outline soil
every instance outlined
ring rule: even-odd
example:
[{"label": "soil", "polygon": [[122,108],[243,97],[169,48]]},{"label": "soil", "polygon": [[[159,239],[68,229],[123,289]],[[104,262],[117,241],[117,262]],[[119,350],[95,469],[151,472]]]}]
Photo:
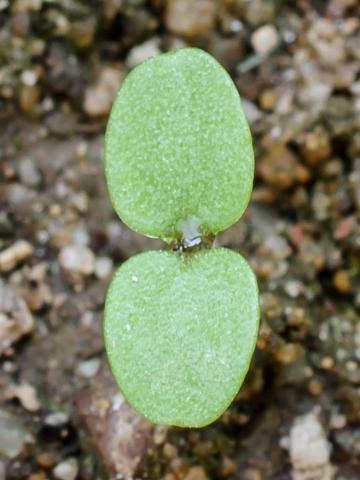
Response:
[{"label": "soil", "polygon": [[[355,0],[282,1],[248,0],[0,0],[0,356],[0,480],[150,479],[177,480],[235,479],[244,480],[328,479],[355,480],[360,478],[360,220],[360,4]],[[104,295],[114,269],[131,255],[164,246],[162,242],[139,236],[122,224],[111,208],[104,180],[102,149],[106,122],[116,90],[128,71],[149,56],[185,45],[201,47],[213,54],[230,72],[239,90],[253,132],[257,166],[253,198],[244,218],[218,238],[216,243],[242,252],[257,272],[261,295],[262,320],[257,349],[246,382],[228,411],[215,423],[198,431],[154,426],[132,411],[115,386],[107,366],[101,329]]]}]

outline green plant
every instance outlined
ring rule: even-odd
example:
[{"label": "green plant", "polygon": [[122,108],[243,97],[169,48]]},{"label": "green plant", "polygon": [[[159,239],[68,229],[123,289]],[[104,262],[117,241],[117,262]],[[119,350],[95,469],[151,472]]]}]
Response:
[{"label": "green plant", "polygon": [[147,252],[131,258],[120,267],[113,279],[106,297],[104,329],[106,347],[111,368],[118,385],[134,408],[155,423],[192,427],[202,427],[217,419],[233,400],[244,379],[255,347],[259,317],[258,293],[256,279],[249,265],[239,254],[224,248],[207,248],[217,233],[237,221],[248,204],[252,188],[254,164],[251,136],[237,90],[225,70],[209,55],[201,50],[188,48],[174,51],[146,61],[131,72],[123,84],[115,101],[106,132],[105,151],[107,184],[113,205],[120,218],[134,230],[147,236],[158,237],[173,245],[174,251]]}]

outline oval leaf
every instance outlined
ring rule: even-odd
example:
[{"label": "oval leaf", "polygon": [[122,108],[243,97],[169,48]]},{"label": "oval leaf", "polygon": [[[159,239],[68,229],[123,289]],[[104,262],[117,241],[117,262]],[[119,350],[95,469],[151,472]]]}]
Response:
[{"label": "oval leaf", "polygon": [[209,424],[223,413],[239,390],[249,366],[256,341],[259,317],[258,289],[255,277],[247,262],[238,254],[225,248],[200,251],[192,255],[179,256],[171,252],[148,252],[133,257],[122,265],[115,275],[109,288],[106,301],[104,330],[106,347],[112,371],[122,392],[136,410],[155,423],[191,427],[199,427]]},{"label": "oval leaf", "polygon": [[254,164],[251,136],[237,90],[229,76],[215,59],[201,50],[187,48],[164,54],[143,63],[130,73],[121,88],[114,104],[107,128],[105,145],[106,173],[108,186],[113,205],[120,218],[134,230],[147,236],[160,237],[168,240],[185,237],[189,223],[202,235],[215,234],[233,224],[242,214],[248,203],[252,188]]}]

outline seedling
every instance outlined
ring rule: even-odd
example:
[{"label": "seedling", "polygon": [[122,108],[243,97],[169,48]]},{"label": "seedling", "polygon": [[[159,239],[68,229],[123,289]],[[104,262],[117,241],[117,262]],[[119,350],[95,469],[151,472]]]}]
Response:
[{"label": "seedling", "polygon": [[258,290],[255,276],[245,259],[236,252],[223,248],[208,248],[217,233],[227,228],[239,219],[248,204],[253,184],[254,162],[251,136],[238,93],[230,77],[214,58],[199,49],[186,48],[158,56],[143,63],[130,73],[123,84],[115,101],[107,128],[105,145],[106,177],[112,203],[120,218],[132,229],[146,236],[163,238],[174,250],[141,253],[126,261],[117,271],[107,292],[104,326],[105,343],[112,372],[122,392],[133,407],[154,423],[190,427],[201,427],[213,422],[224,412],[236,395],[247,373],[256,342],[259,318]]}]

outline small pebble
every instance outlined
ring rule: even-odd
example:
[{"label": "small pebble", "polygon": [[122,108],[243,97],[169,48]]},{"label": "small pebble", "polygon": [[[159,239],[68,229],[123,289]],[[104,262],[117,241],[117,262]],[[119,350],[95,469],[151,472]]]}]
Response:
[{"label": "small pebble", "polygon": [[74,458],[70,458],[66,460],[65,460],[57,465],[56,466],[53,470],[53,474],[56,479],[61,480],[75,480],[78,474],[79,468],[77,460]]},{"label": "small pebble", "polygon": [[178,449],[172,444],[167,442],[167,443],[164,444],[163,451],[164,456],[168,458],[169,459],[173,459],[177,457],[178,453]]},{"label": "small pebble", "polygon": [[334,233],[334,239],[337,240],[343,240],[347,238],[352,233],[355,228],[356,224],[355,218],[354,217],[351,217],[347,218],[341,219],[337,226]]},{"label": "small pebble", "polygon": [[35,115],[37,111],[37,108],[40,102],[41,90],[39,85],[29,86],[23,85],[19,92],[19,103],[23,111],[27,114],[31,115]]},{"label": "small pebble", "polygon": [[171,470],[175,473],[176,477],[177,478],[181,478],[185,479],[186,477],[186,473],[189,471],[188,466],[188,462],[187,458],[181,457],[177,457],[170,461],[169,465]]},{"label": "small pebble", "polygon": [[216,10],[216,4],[215,0],[169,0],[167,4],[166,16],[165,21],[168,29],[175,34],[186,37],[197,37],[207,35],[214,26]]},{"label": "small pebble", "polygon": [[119,88],[124,74],[122,70],[114,67],[107,67],[102,70],[96,83],[86,89],[83,105],[84,111],[91,117],[99,117],[108,115],[116,94]]},{"label": "small pebble", "polygon": [[157,425],[154,430],[153,438],[154,442],[156,445],[160,445],[164,444],[165,441],[167,436],[168,429],[166,426],[158,425]]},{"label": "small pebble", "polygon": [[184,478],[184,480],[208,480],[208,478],[203,467],[199,466],[195,466],[190,468],[187,474]]},{"label": "small pebble", "polygon": [[254,124],[262,119],[263,114],[262,113],[253,102],[251,102],[243,98],[242,102],[243,108],[247,119],[251,125]]},{"label": "small pebble", "polygon": [[153,38],[148,40],[140,45],[133,47],[130,51],[126,59],[126,68],[131,69],[148,59],[160,55],[161,53],[159,46],[159,38]]},{"label": "small pebble", "polygon": [[321,367],[327,370],[332,369],[334,366],[334,360],[330,357],[326,356],[328,357],[324,357],[321,361]]},{"label": "small pebble", "polygon": [[73,244],[62,248],[59,255],[59,262],[61,267],[65,270],[70,272],[75,273],[81,274],[86,276],[90,275],[94,272],[95,268],[95,256],[91,250],[87,247],[82,245],[77,245]]},{"label": "small pebble", "polygon": [[277,100],[276,95],[274,91],[269,89],[265,89],[265,90],[261,92],[259,100],[261,108],[269,111],[273,110],[275,106]]},{"label": "small pebble", "polygon": [[43,0],[18,0],[13,3],[15,4],[14,9],[15,12],[20,13],[31,11],[35,12],[40,10],[43,2]]},{"label": "small pebble", "polygon": [[304,352],[302,345],[289,343],[278,348],[275,355],[277,360],[281,363],[285,365],[291,364],[292,363],[296,361]]},{"label": "small pebble", "polygon": [[235,3],[242,5],[246,5],[245,18],[248,23],[253,26],[257,26],[268,22],[272,22],[275,17],[276,7],[276,3],[271,1],[263,0],[252,0],[244,2],[242,1],[238,1]]},{"label": "small pebble", "polygon": [[235,461],[230,458],[225,456],[226,457],[223,457],[221,462],[220,473],[221,477],[225,477],[226,478],[232,476],[236,474],[237,469]]},{"label": "small pebble", "polygon": [[0,455],[10,459],[17,457],[22,451],[28,438],[28,433],[23,424],[19,416],[15,416],[4,410],[0,410]]},{"label": "small pebble", "polygon": [[295,307],[286,312],[287,314],[287,322],[290,326],[297,327],[298,327],[304,323],[305,317],[305,312],[302,308],[298,307]]},{"label": "small pebble", "polygon": [[351,291],[351,285],[349,277],[347,272],[345,271],[339,271],[334,274],[333,279],[333,283],[335,287],[340,293],[344,293],[344,294],[352,292]]},{"label": "small pebble", "polygon": [[272,25],[265,25],[260,27],[252,34],[251,38],[251,42],[254,49],[258,54],[265,56],[267,55],[278,46],[280,41],[280,37],[278,32],[276,28]]},{"label": "small pebble", "polygon": [[310,380],[308,385],[308,389],[311,394],[315,396],[319,396],[322,393],[323,389],[322,383],[315,379],[311,379],[313,380]]},{"label": "small pebble", "polygon": [[46,416],[44,420],[44,423],[49,426],[53,427],[57,427],[65,425],[69,422],[69,416],[67,413],[63,412],[55,412]]},{"label": "small pebble", "polygon": [[113,267],[113,263],[111,259],[112,258],[107,257],[103,256],[105,257],[97,257],[95,263],[95,274],[98,279],[103,280],[101,279],[105,279],[111,274]]},{"label": "small pebble", "polygon": [[244,470],[244,474],[243,479],[246,480],[263,480],[263,478],[260,471],[258,469],[249,467],[251,468],[247,468]]},{"label": "small pebble", "polygon": [[[312,412],[296,418],[290,430],[290,444],[289,446],[291,462],[295,471],[311,471],[320,467],[325,469],[330,460],[330,445],[326,438],[325,433],[316,413]],[[325,478],[320,476],[319,478]]]},{"label": "small pebble", "polygon": [[86,193],[84,192],[77,192],[79,193],[74,194],[71,199],[71,206],[81,213],[85,213],[88,211],[89,203],[89,199]]},{"label": "small pebble", "polygon": [[95,376],[99,370],[101,364],[100,359],[96,358],[91,358],[93,359],[86,360],[79,363],[76,369],[76,373],[80,376],[87,378],[90,378]]},{"label": "small pebble", "polygon": [[163,480],[178,480],[179,477],[178,477],[172,473],[166,473],[164,477],[163,476]]},{"label": "small pebble", "polygon": [[297,183],[307,183],[310,179],[310,173],[307,168],[302,165],[299,160],[290,149],[280,144],[275,144],[265,155],[265,156],[259,159],[257,167],[261,178],[268,184],[276,188],[276,190],[287,190],[292,187]]},{"label": "small pebble", "polygon": [[290,297],[295,298],[299,297],[303,292],[304,290],[304,285],[300,282],[296,280],[291,280],[285,283],[284,289],[285,291]]},{"label": "small pebble", "polygon": [[39,186],[41,182],[41,174],[31,157],[24,157],[19,163],[19,176],[22,183],[27,186],[31,188],[35,188]]},{"label": "small pebble", "polygon": [[0,279],[0,355],[6,352],[9,347],[25,335],[29,334],[34,329],[34,319],[29,310],[28,306],[20,294],[18,290],[7,285]]},{"label": "small pebble", "polygon": [[[89,48],[92,44],[94,40],[97,23],[94,17],[92,16],[81,20],[71,22],[70,36],[72,40],[78,48],[83,49]],[[66,34],[67,26],[65,23],[64,28]]]},{"label": "small pebble", "polygon": [[24,261],[31,256],[34,252],[34,247],[30,243],[25,240],[18,240],[11,246],[4,250],[0,251],[0,272],[8,272],[12,270],[20,263]]},{"label": "small pebble", "polygon": [[36,461],[39,466],[46,469],[51,468],[56,464],[56,458],[55,454],[48,452],[40,452],[36,457]]},{"label": "small pebble", "polygon": [[48,477],[44,471],[39,471],[35,473],[31,473],[27,480],[47,480]]},{"label": "small pebble", "polygon": [[312,166],[316,166],[328,158],[331,154],[331,146],[330,139],[328,133],[324,130],[318,128],[311,132],[305,133],[302,138],[300,147],[303,155],[307,163]]},{"label": "small pebble", "polygon": [[22,384],[18,385],[10,385],[5,389],[4,396],[5,400],[10,400],[16,397],[20,402],[24,409],[29,411],[34,412],[39,410],[41,405],[38,399],[36,391],[32,385],[26,384]]},{"label": "small pebble", "polygon": [[329,425],[331,429],[336,430],[341,429],[345,427],[347,422],[346,417],[345,415],[339,414],[332,414],[330,418],[330,425]]}]

